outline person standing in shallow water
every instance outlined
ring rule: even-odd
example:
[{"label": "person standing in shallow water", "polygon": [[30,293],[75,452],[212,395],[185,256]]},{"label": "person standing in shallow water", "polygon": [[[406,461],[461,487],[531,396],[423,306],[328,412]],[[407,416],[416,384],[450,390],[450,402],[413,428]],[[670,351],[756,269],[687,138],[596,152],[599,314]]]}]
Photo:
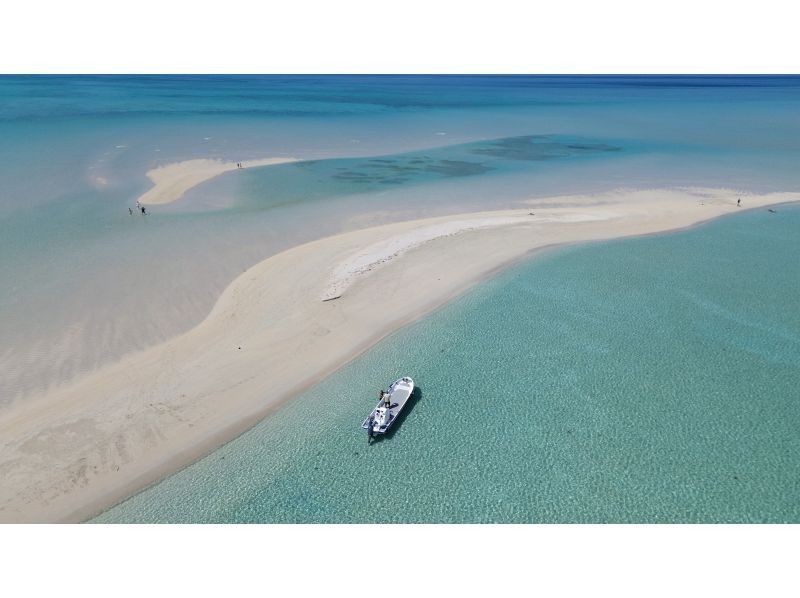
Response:
[{"label": "person standing in shallow water", "polygon": [[741,198],[737,199],[737,207],[741,207],[741,199],[739,199]]},{"label": "person standing in shallow water", "polygon": [[132,208],[129,207],[129,215],[132,215],[133,213]]}]

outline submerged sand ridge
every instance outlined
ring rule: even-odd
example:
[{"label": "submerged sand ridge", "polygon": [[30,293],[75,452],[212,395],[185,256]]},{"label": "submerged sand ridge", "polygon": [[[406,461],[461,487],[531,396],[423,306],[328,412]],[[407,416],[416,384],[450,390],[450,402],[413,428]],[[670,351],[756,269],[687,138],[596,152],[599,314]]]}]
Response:
[{"label": "submerged sand ridge", "polygon": [[[85,519],[199,457],[245,430],[277,405],[312,385],[399,327],[436,308],[490,274],[537,249],[558,244],[605,239],[677,229],[736,211],[737,193],[721,190],[650,190],[548,200],[549,207],[476,213],[398,223],[350,232],[301,245],[267,259],[243,273],[225,291],[204,321],[183,335],[120,360],[0,413],[0,521],[73,521]],[[741,196],[747,208],[800,200],[800,193]],[[335,301],[322,301],[332,293],[340,295]]]}]

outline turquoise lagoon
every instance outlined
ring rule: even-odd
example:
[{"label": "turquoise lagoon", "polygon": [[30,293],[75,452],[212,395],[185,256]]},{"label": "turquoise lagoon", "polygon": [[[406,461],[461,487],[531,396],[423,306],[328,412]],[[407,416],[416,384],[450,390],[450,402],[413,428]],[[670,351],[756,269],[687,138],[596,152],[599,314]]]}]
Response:
[{"label": "turquoise lagoon", "polygon": [[[520,207],[523,200],[628,187],[706,186],[758,192],[800,190],[800,77],[722,76],[451,76],[0,76],[0,410],[26,400],[48,387],[189,329],[205,316],[223,289],[244,269],[289,246],[360,226],[472,210]],[[504,273],[418,324],[400,331],[326,381],[338,394],[336,415],[318,430],[306,424],[325,392],[321,387],[290,403],[250,432],[191,467],[102,516],[101,520],[178,521],[797,521],[797,354],[797,210],[744,214],[681,234],[557,250]],[[300,163],[228,173],[193,189],[180,202],[153,208],[149,218],[128,216],[128,209],[150,185],[144,173],[160,165],[199,157],[236,161],[271,156],[295,156]],[[405,371],[416,376],[423,393],[396,435],[368,449],[356,426],[379,387]]]},{"label": "turquoise lagoon", "polygon": [[[473,210],[516,207],[522,200],[566,193],[603,191],[620,187],[721,186],[756,192],[797,190],[800,186],[800,77],[495,76],[1,76],[0,81],[0,347],[0,410],[46,388],[189,329],[206,315],[223,289],[246,268],[289,246],[361,226]],[[155,166],[195,158],[241,159],[294,155],[303,163],[229,173],[198,187],[173,205],[154,207],[150,218],[130,217],[127,210],[150,185],[144,173]]]},{"label": "turquoise lagoon", "polygon": [[[788,206],[738,214],[677,233],[557,248],[507,270],[434,313],[396,333],[213,454],[99,516],[96,522],[553,522],[800,522],[800,259],[800,207]],[[395,433],[368,447],[360,424],[381,385],[403,374],[413,374],[421,391]]]}]

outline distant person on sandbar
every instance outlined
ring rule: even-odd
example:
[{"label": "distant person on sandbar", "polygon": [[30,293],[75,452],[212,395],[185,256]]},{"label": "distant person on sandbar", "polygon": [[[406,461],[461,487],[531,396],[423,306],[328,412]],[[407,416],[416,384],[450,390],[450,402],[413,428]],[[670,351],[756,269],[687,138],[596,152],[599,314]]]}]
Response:
[{"label": "distant person on sandbar", "polygon": [[741,200],[740,197],[737,201],[737,207],[741,207]]},{"label": "distant person on sandbar", "polygon": [[141,211],[142,215],[147,215],[145,206],[141,206]]}]

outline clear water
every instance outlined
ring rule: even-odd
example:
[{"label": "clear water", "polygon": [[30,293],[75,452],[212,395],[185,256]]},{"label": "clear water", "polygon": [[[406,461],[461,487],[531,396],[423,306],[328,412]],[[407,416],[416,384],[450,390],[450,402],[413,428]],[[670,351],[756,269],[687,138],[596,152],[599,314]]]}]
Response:
[{"label": "clear water", "polygon": [[[598,141],[588,138],[553,135],[524,135],[430,148],[421,151],[357,158],[342,158],[304,161],[231,173],[191,194],[192,209],[228,207],[254,212],[311,203],[334,216],[328,209],[332,204],[338,208],[343,200],[359,198],[365,210],[396,206],[395,210],[416,200],[420,191],[439,192],[448,185],[454,190],[464,189],[467,177],[473,184],[477,179],[486,187],[495,189],[495,197],[482,196],[482,206],[505,205],[516,192],[516,200],[527,195],[509,182],[516,176],[529,184],[530,178],[603,159],[614,159],[624,152],[629,158],[647,152],[641,143]],[[399,194],[407,199],[403,202],[395,201]],[[426,196],[422,203],[430,205],[430,198]]]},{"label": "clear water", "polygon": [[[294,244],[368,224],[469,210],[514,207],[522,199],[624,187],[721,186],[753,191],[791,191],[800,188],[800,77],[476,77],[0,76],[0,410],[48,387],[188,329],[205,316],[220,293],[243,269]],[[797,385],[796,273],[790,260],[797,216],[785,209],[778,215],[747,215],[682,235],[596,246],[604,261],[581,249],[562,250],[499,277],[420,325],[402,331],[328,381],[345,390],[338,412],[325,428],[310,433],[303,423],[319,394],[295,400],[252,432],[195,466],[105,515],[104,519],[242,521],[537,521],[656,520],[797,521],[797,440],[788,433],[797,422],[792,389]],[[289,154],[306,162],[226,174],[191,191],[183,201],[153,209],[151,218],[131,218],[126,210],[148,186],[147,169],[192,157],[237,160]],[[414,372],[424,394],[395,436],[365,452],[363,437],[351,432],[377,388],[405,370]],[[475,408],[456,415],[448,428],[438,424],[443,396],[469,396]],[[387,473],[364,474],[388,454],[401,454]],[[457,372],[474,369],[473,392],[460,390]]]},{"label": "clear water", "polygon": [[[359,226],[467,210],[514,207],[521,199],[620,187],[691,185],[733,187],[750,191],[795,190],[800,186],[800,77],[592,77],[340,76],[336,77],[140,76],[1,76],[0,81],[0,343],[0,410],[62,381],[189,329],[206,315],[223,289],[244,269],[289,246]],[[159,165],[194,158],[240,159],[291,155],[311,162],[231,173],[199,187],[175,204],[153,208],[150,219],[130,218],[127,209],[149,185],[145,172]]]},{"label": "clear water", "polygon": [[[678,233],[556,249],[508,270],[421,321],[399,331],[307,393],[288,403],[247,433],[198,462],[96,518],[104,522],[800,522],[800,309],[800,206],[743,213]],[[413,375],[421,391],[392,435],[369,447],[359,426],[379,387],[403,374]],[[320,422],[313,417],[323,401],[328,418]]]}]

